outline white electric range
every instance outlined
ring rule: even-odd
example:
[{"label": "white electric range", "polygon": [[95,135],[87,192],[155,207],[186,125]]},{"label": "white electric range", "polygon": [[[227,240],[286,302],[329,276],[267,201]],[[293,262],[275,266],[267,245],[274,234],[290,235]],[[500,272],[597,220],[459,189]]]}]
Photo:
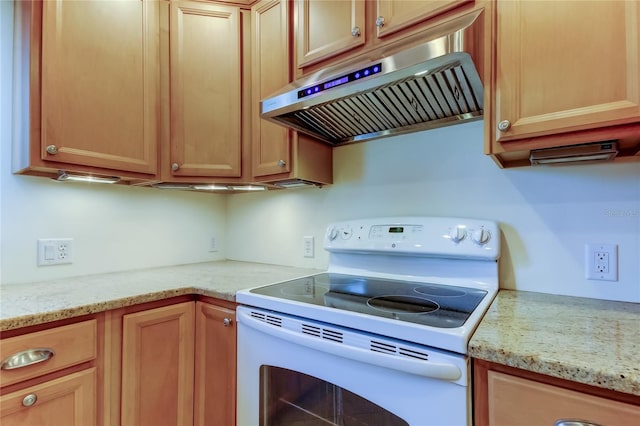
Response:
[{"label": "white electric range", "polygon": [[[324,248],[330,252],[328,271],[318,274],[237,293],[238,311],[238,424],[316,424],[414,424],[418,425],[471,424],[470,377],[467,353],[467,342],[498,291],[498,261],[500,253],[500,233],[496,222],[475,219],[430,217],[394,217],[361,219],[329,225],[324,238]],[[373,384],[385,379],[383,389]],[[386,416],[383,423],[374,422]]]}]

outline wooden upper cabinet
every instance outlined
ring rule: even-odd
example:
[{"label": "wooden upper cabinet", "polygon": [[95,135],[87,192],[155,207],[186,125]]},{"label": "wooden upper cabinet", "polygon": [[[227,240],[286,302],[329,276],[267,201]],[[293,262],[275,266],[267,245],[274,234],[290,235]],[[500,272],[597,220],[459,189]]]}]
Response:
[{"label": "wooden upper cabinet", "polygon": [[264,176],[282,173],[290,172],[291,156],[290,131],[284,127],[262,119],[259,110],[261,100],[286,86],[290,82],[289,63],[288,34],[288,4],[286,0],[265,0],[252,7],[252,87],[253,91],[252,108],[256,108],[252,115],[252,176],[259,178]]},{"label": "wooden upper cabinet", "polygon": [[377,11],[375,19],[376,20],[377,36],[381,38],[393,34],[414,24],[421,22],[464,4],[472,2],[474,0],[376,0]]},{"label": "wooden upper cabinet", "polygon": [[[69,1],[51,0],[23,6],[18,1],[16,7],[32,7],[32,31],[31,60],[34,61],[41,41],[41,69],[32,61],[31,93],[32,97],[31,120],[36,121],[31,127],[32,144],[39,146],[38,153],[32,152],[32,164],[39,168],[68,168],[66,164],[154,175],[157,170],[157,143],[159,114],[159,4],[154,1]],[[38,96],[41,96],[41,111],[37,110]],[[41,113],[41,133],[37,122]],[[41,73],[40,81],[36,73]]]},{"label": "wooden upper cabinet", "polygon": [[297,22],[296,35],[297,57],[297,67],[302,68],[337,55],[365,44],[366,39],[365,28],[365,0],[338,0],[334,1],[314,0],[297,0],[296,5],[296,14]]},{"label": "wooden upper cabinet", "polygon": [[597,1],[581,2],[569,1],[547,2],[525,1],[502,1],[496,3],[497,28],[495,77],[493,99],[495,113],[491,121],[492,131],[498,143],[520,139],[630,123],[640,121],[640,45],[638,37],[638,26],[640,22],[640,3],[636,1]]},{"label": "wooden upper cabinet", "polygon": [[[285,87],[291,80],[291,74],[289,48],[289,4],[287,0],[263,0],[252,7],[252,65],[251,70],[252,86],[251,119],[252,133],[252,176],[254,181],[274,183],[299,180],[321,184],[332,184],[332,148],[328,145],[274,123],[260,118],[260,101]],[[332,4],[337,2],[325,2],[321,1],[312,3]]]},{"label": "wooden upper cabinet", "polygon": [[239,177],[241,173],[242,145],[241,94],[241,31],[240,12],[239,7],[192,1],[171,1],[170,8],[169,48],[170,53],[170,147],[168,156],[162,162],[164,180],[171,180],[171,176],[178,177]]}]

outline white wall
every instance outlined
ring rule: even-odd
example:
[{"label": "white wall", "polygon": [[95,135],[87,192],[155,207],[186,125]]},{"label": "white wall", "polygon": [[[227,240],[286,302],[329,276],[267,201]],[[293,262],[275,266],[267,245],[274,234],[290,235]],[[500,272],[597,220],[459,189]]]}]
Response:
[{"label": "white wall", "polygon": [[[1,213],[0,228],[1,242],[0,283],[8,284],[96,273],[223,259],[226,221],[226,200],[224,196],[199,193],[173,192],[116,185],[62,184],[48,179],[15,175],[11,174],[11,50],[12,2],[0,1],[0,49],[1,55],[0,94],[0,149]],[[40,267],[36,265],[37,238],[67,238],[74,238],[74,264]],[[221,250],[213,253],[208,252],[211,236],[217,236]]]},{"label": "white wall", "polygon": [[[334,150],[334,184],[321,189],[310,188],[257,194],[231,195],[228,210],[228,258],[298,266],[326,268],[329,256],[322,249],[322,240],[326,226],[331,222],[362,217],[398,215],[421,215],[475,217],[497,220],[504,234],[500,272],[502,288],[640,302],[640,163],[612,164],[506,169],[499,169],[491,159],[483,154],[483,122],[475,122],[442,129],[339,147]],[[585,243],[614,243],[619,245],[619,281],[611,282],[586,280],[584,269]],[[316,259],[305,259],[302,255],[303,235],[316,236]]]}]

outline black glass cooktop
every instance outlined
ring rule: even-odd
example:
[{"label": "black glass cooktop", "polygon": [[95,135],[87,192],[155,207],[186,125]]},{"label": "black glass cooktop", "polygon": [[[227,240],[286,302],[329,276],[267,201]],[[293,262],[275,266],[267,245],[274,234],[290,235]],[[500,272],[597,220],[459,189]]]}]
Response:
[{"label": "black glass cooktop", "polygon": [[453,328],[462,326],[487,293],[483,290],[464,287],[356,276],[339,274],[325,273],[293,280],[251,290],[251,292],[278,298],[367,314],[441,328]]}]

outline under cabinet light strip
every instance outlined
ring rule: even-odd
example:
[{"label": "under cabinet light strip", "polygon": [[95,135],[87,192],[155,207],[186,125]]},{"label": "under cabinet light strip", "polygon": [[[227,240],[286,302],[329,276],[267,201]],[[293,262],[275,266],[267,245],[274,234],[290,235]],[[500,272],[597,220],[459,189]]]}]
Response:
[{"label": "under cabinet light strip", "polygon": [[56,181],[65,182],[69,181],[74,182],[102,183],[109,184],[117,183],[121,179],[117,177],[101,177],[89,175],[71,175],[66,172],[61,170],[58,174]]}]

